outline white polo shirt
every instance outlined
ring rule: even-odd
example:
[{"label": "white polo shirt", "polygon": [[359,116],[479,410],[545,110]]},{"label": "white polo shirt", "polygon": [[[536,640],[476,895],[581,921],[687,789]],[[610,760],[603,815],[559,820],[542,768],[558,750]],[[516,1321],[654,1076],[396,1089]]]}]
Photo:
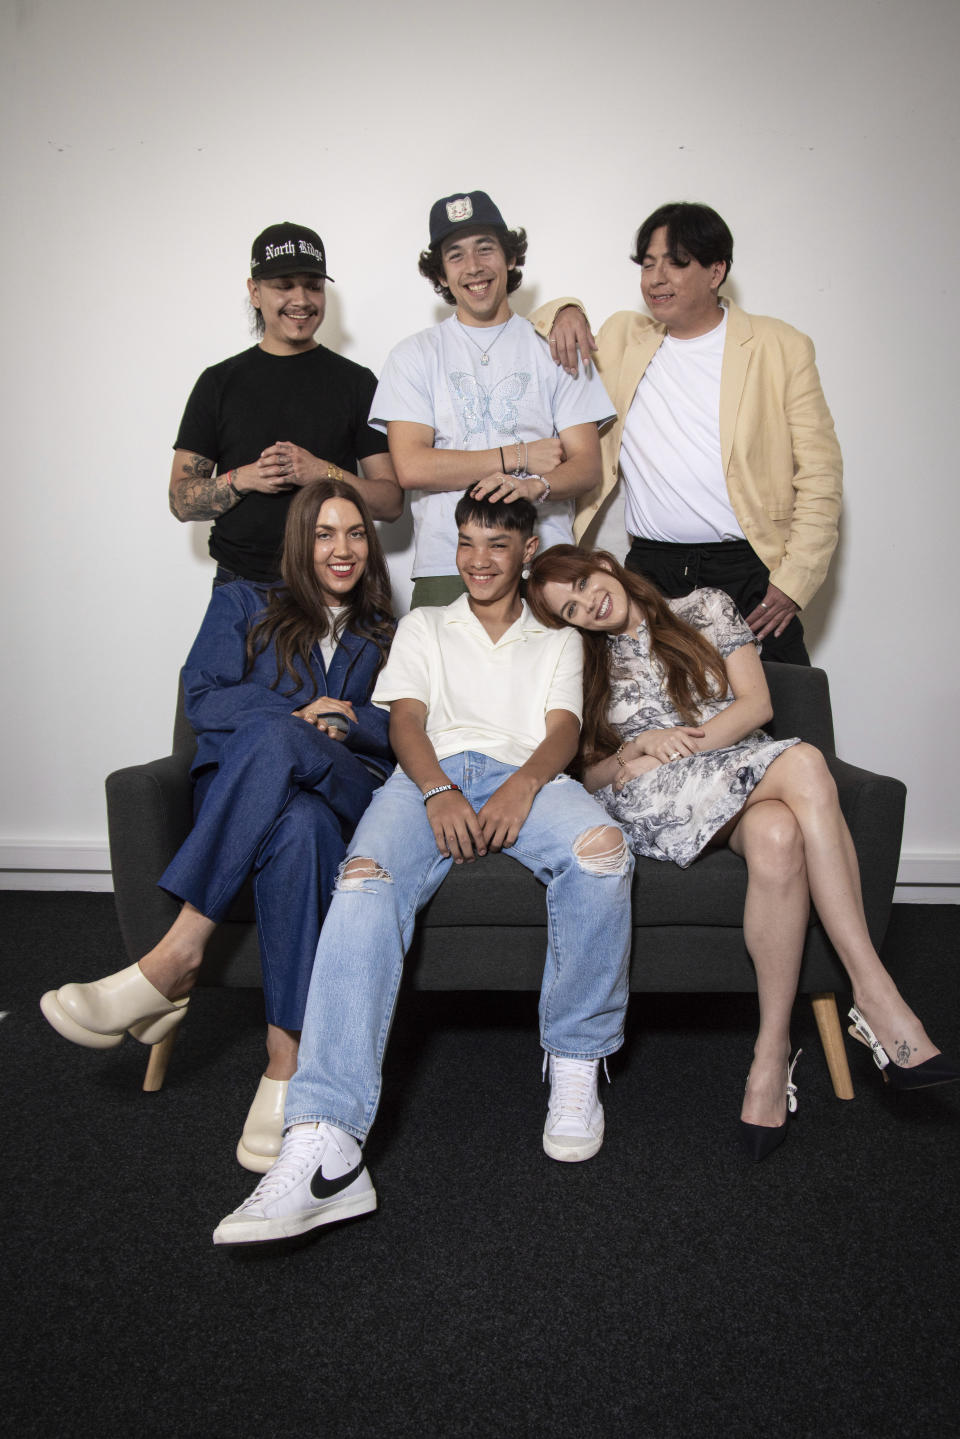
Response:
[{"label": "white polo shirt", "polygon": [[427,707],[426,732],[440,760],[470,749],[516,767],[524,763],[546,737],[545,716],[550,710],[567,709],[581,721],[583,649],[579,633],[575,629],[549,630],[536,620],[524,601],[520,617],[494,645],[472,610],[465,594],[446,607],[419,607],[400,620],[387,662],[377,680],[372,699],[382,709],[399,699],[416,699]]}]

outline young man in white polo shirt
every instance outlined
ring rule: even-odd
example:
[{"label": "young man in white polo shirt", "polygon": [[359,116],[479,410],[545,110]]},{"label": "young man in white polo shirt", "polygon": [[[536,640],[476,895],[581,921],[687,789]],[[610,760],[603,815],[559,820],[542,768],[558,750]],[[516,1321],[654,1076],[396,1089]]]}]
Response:
[{"label": "young man in white polo shirt", "polygon": [[526,500],[490,502],[470,494],[457,505],[457,565],[468,592],[449,606],[422,608],[403,618],[372,698],[391,710],[390,737],[400,765],[371,803],[355,833],[320,937],[300,1044],[298,1070],[288,1089],[282,1153],[250,1198],[218,1226],[213,1242],[227,1244],[284,1238],[376,1208],[376,1196],[360,1150],[378,1109],[383,1055],[416,914],[435,892],[453,863],[470,863],[497,849],[517,858],[547,886],[548,946],[540,999],[540,1040],[548,1057],[551,1093],[542,1146],[550,1157],[568,1162],[590,1159],[603,1143],[603,1111],[596,1094],[599,1062],[621,1046],[629,982],[631,855],[621,831],[581,786],[562,773],[576,752],[582,704],[582,646],[576,630],[547,630],[536,621],[518,593],[522,567],[535,553],[534,508]]},{"label": "young man in white polo shirt", "polygon": [[415,541],[413,606],[447,604],[464,591],[456,569],[454,511],[461,494],[480,480],[507,480],[512,492],[537,504],[540,547],[573,540],[574,498],[601,484],[601,460],[598,426],[613,418],[614,408],[596,371],[572,377],[554,366],[548,346],[525,318],[512,312],[508,297],[519,287],[528,244],[524,229],[508,230],[500,211],[484,191],[448,195],[433,205],[429,220],[430,246],[420,254],[419,270],[455,312],[447,319],[400,342],[387,358],[371,407],[370,426],[385,431],[400,486],[411,491]]}]

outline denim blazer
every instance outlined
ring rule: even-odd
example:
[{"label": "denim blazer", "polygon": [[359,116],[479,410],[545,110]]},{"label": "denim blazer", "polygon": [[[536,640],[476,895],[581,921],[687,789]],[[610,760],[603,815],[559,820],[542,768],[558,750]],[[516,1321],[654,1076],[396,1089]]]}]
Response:
[{"label": "denim blazer", "polygon": [[369,702],[380,654],[373,642],[344,631],[327,672],[319,645],[314,645],[307,678],[299,658],[293,662],[303,681],[292,694],[290,675],[284,675],[275,689],[277,665],[273,643],[258,654],[251,669],[247,671],[245,639],[264,611],[268,588],[240,580],[216,588],[183,670],[185,713],[199,740],[191,774],[218,763],[222,742],[244,719],[253,716],[286,716],[309,702],[312,697],[325,694],[352,702],[357,718],[343,742],[356,756],[373,765],[385,778],[395,764],[388,740],[389,712]]}]

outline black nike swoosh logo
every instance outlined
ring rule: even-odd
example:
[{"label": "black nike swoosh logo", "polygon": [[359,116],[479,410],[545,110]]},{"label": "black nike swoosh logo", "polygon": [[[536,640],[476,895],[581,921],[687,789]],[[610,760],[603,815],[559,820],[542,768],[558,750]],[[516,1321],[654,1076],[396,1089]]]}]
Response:
[{"label": "black nike swoosh logo", "polygon": [[322,1166],[318,1167],[311,1179],[310,1190],[314,1198],[321,1199],[331,1197],[349,1186],[360,1174],[363,1168],[362,1158],[353,1169],[340,1176],[328,1179],[323,1175]]}]

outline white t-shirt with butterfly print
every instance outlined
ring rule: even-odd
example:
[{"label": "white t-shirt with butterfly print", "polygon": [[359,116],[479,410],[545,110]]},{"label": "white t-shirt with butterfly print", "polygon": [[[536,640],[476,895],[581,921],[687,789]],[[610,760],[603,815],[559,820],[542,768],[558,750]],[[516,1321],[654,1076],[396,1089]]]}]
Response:
[{"label": "white t-shirt with butterfly print", "polygon": [[[548,345],[525,318],[514,314],[504,326],[464,328],[454,316],[399,343],[388,356],[373,400],[369,423],[384,432],[390,420],[425,424],[433,428],[435,449],[480,450],[502,447],[508,467],[513,469],[516,443],[552,436],[575,425],[591,422],[601,424],[613,417],[614,409],[594,367],[573,379],[552,361]],[[456,533],[454,511],[463,491],[412,492],[415,546],[413,578],[456,574]],[[541,549],[560,542],[572,543],[573,501],[549,501],[537,510]]]}]

